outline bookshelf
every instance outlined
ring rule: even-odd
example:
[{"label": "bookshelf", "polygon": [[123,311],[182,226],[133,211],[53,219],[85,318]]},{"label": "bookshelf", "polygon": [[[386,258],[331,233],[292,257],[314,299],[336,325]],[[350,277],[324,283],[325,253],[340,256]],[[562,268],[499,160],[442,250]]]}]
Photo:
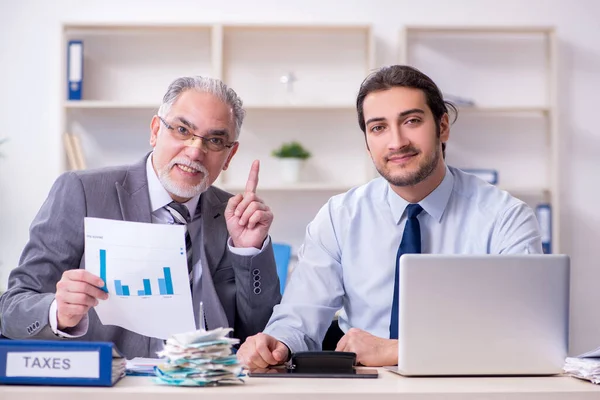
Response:
[{"label": "bookshelf", "polygon": [[[170,82],[179,76],[204,75],[222,79],[236,91],[243,100],[247,114],[239,140],[240,147],[229,168],[215,184],[233,193],[243,191],[252,160],[261,159],[259,193],[277,214],[271,233],[274,240],[291,243],[295,252],[303,239],[306,226],[329,197],[366,182],[377,175],[365,150],[363,135],[357,124],[354,101],[360,83],[374,67],[374,43],[371,26],[365,25],[144,24],[119,24],[77,23],[63,25],[65,72],[67,59],[66,47],[69,40],[81,40],[83,44],[83,94],[81,100],[68,100],[65,89],[61,93],[63,104],[62,131],[78,137],[87,168],[133,163],[149,151],[149,124]],[[271,151],[282,143],[297,140],[313,154],[306,162],[299,183],[283,183],[277,159],[271,156]],[[283,77],[292,77],[290,85],[281,82]],[[62,89],[67,87],[64,73]]]},{"label": "bookshelf", "polygon": [[492,169],[498,171],[499,179],[498,186],[535,207],[539,204],[549,203],[552,208],[552,253],[560,252],[560,217],[558,137],[556,101],[556,39],[553,27],[461,26],[407,26],[400,30],[399,62],[419,68],[433,79],[444,93],[473,100],[476,105],[460,107],[458,120],[452,127],[446,152],[448,164],[459,168]]}]

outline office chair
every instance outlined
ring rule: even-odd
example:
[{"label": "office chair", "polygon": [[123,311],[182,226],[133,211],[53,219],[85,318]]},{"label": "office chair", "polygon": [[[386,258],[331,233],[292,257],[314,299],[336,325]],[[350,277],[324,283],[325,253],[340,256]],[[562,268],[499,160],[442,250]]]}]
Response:
[{"label": "office chair", "polygon": [[279,278],[280,282],[280,293],[283,294],[287,279],[288,273],[289,262],[291,257],[291,246],[287,244],[281,243],[273,243],[273,248],[276,264],[277,274]]},{"label": "office chair", "polygon": [[330,326],[327,331],[322,344],[322,351],[334,351],[339,341],[344,335],[344,333],[339,326],[337,319],[333,320]]}]

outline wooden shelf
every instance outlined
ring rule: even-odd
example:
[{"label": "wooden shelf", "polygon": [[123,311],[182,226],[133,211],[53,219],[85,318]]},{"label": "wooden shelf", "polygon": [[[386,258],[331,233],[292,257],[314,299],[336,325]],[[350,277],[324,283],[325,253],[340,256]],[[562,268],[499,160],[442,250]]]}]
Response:
[{"label": "wooden shelf", "polygon": [[275,24],[271,25],[267,24],[243,24],[227,24],[223,25],[223,29],[228,31],[241,30],[275,31],[290,31],[307,30],[312,32],[317,31],[362,31],[367,32],[371,30],[371,25],[367,24],[355,24],[357,25],[349,24],[295,24],[289,25]]},{"label": "wooden shelf", "polygon": [[544,26],[535,27],[529,26],[447,26],[406,26],[405,29],[407,32],[414,33],[448,34],[517,34],[549,34],[555,31],[552,27]]},{"label": "wooden shelf", "polygon": [[[300,182],[300,183],[273,185],[262,185],[259,183],[257,191],[259,192],[264,191],[290,191],[294,192],[301,191],[321,191],[340,192],[344,192],[350,189],[354,186],[358,186],[360,184],[352,185],[341,185],[333,183],[307,182]],[[227,191],[234,193],[239,193],[245,191],[245,186],[232,184],[215,184],[215,186]]]},{"label": "wooden shelf", "polygon": [[306,110],[310,111],[317,110],[355,110],[355,104],[250,104],[246,105],[245,103],[244,108],[248,110]]},{"label": "wooden shelf", "polygon": [[88,35],[92,35],[96,34],[101,35],[106,34],[113,35],[121,33],[156,33],[162,31],[210,31],[214,28],[212,25],[200,24],[180,24],[158,23],[150,24],[146,23],[134,24],[104,23],[89,23],[84,24],[78,23],[64,25],[63,30],[71,34],[79,34],[84,33]]},{"label": "wooden shelf", "polygon": [[[82,100],[80,101],[65,101],[64,107],[68,109],[158,109],[160,103],[130,102],[107,101],[99,100]],[[288,110],[305,110],[309,111],[324,110],[354,110],[356,105],[350,104],[249,104],[243,106],[247,110],[263,110],[267,111]]]},{"label": "wooden shelf", "polygon": [[530,114],[528,113],[546,114],[550,111],[549,107],[539,106],[494,106],[490,107],[484,106],[459,106],[458,109],[459,113],[472,113],[487,114],[485,113],[494,114]]},{"label": "wooden shelf", "polygon": [[560,193],[558,184],[560,172],[558,152],[559,138],[557,108],[557,43],[555,27],[550,26],[530,26],[408,25],[400,30],[399,62],[411,65],[430,75],[443,92],[475,101],[475,106],[457,105],[459,115],[452,130],[447,153],[450,165],[466,163],[473,168],[497,169],[501,182],[499,187],[534,207],[541,203],[549,203],[552,207],[552,233],[553,251],[560,252]]},{"label": "wooden shelf", "polygon": [[96,100],[82,100],[78,101],[66,101],[64,104],[65,108],[70,109],[158,109],[161,103],[129,102],[108,101]]},{"label": "wooden shelf", "polygon": [[551,193],[551,189],[543,187],[514,187],[506,186],[499,185],[499,188],[508,192],[516,197],[538,197],[542,196],[545,197],[549,197]]},{"label": "wooden shelf", "polygon": [[[291,184],[269,185],[258,185],[258,191],[290,191],[294,192],[299,191],[320,191],[343,192],[350,190],[353,187],[358,186],[361,184],[351,185],[340,185],[332,183],[322,183],[300,182],[302,183]],[[508,192],[517,197],[532,197],[549,196],[551,192],[550,188],[534,187],[514,187],[498,185],[499,188]],[[227,184],[215,184],[215,186],[227,191],[234,193],[238,193],[242,192],[246,189],[243,185]]]}]

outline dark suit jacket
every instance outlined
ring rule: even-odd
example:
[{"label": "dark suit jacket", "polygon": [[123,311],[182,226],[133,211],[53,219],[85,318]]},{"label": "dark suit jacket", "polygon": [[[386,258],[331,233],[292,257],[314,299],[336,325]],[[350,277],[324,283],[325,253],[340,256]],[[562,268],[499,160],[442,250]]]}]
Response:
[{"label": "dark suit jacket", "polygon": [[[1,331],[3,335],[16,339],[58,339],[49,326],[49,309],[56,291],[56,285],[65,270],[84,267],[84,217],[90,217],[151,223],[151,213],[145,158],[136,165],[65,173],[58,178],[30,228],[30,239],[23,252],[18,267],[11,272],[7,291],[0,298]],[[234,336],[242,340],[263,330],[276,304],[280,301],[279,285],[272,247],[268,247],[257,256],[240,256],[229,252],[227,244],[228,233],[223,213],[227,202],[231,195],[212,186],[200,197],[201,222],[188,226],[193,242],[194,265],[200,261],[203,269],[202,274],[201,299],[193,298],[196,316],[199,302],[203,301],[208,330],[227,325],[234,328]],[[137,357],[156,357],[155,352],[162,348],[162,340],[146,337],[119,327],[102,325],[93,309],[89,313],[89,327],[86,334],[78,340],[113,341],[127,358]],[[253,275],[259,275],[260,279],[256,281]],[[258,291],[254,282],[259,282]]]}]

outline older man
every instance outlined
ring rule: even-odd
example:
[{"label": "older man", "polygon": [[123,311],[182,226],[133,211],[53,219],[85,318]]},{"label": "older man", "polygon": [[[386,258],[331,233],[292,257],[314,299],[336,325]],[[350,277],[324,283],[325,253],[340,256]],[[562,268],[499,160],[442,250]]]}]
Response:
[{"label": "older man", "polygon": [[245,193],[234,196],[211,186],[222,170],[227,169],[239,146],[237,141],[244,117],[242,103],[234,91],[219,80],[201,77],[186,77],[175,80],[169,87],[157,114],[152,118],[150,140],[154,151],[134,165],[68,173],[59,176],[31,227],[30,239],[24,250],[18,267],[11,272],[7,292],[0,298],[1,330],[3,335],[17,339],[33,338],[42,339],[76,338],[94,341],[112,341],[128,358],[153,356],[162,346],[162,340],[142,336],[119,327],[102,325],[92,307],[109,296],[100,289],[104,284],[102,280],[84,269],[84,217],[92,217],[150,223],[181,223],[187,226],[188,264],[192,278],[192,295],[196,316],[199,303],[203,302],[207,329],[230,325],[241,340],[262,330],[270,317],[274,305],[280,301],[279,286],[273,253],[268,233],[273,217],[271,211],[255,194],[259,169],[258,161],[252,165]]}]

